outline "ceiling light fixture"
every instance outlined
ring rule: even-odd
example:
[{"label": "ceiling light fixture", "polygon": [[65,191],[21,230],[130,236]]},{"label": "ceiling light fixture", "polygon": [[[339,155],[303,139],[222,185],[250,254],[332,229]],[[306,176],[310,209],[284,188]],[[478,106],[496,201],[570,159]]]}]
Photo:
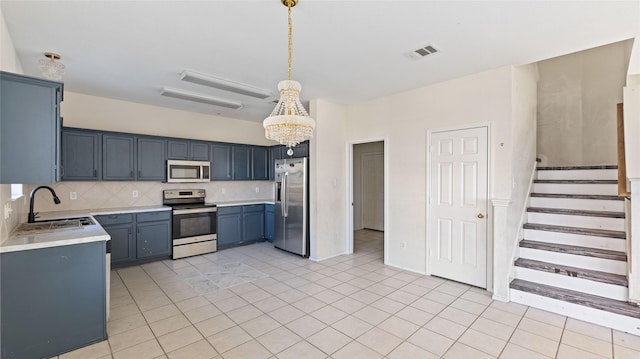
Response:
[{"label": "ceiling light fixture", "polygon": [[47,59],[39,59],[38,63],[44,77],[50,80],[61,81],[65,69],[65,65],[60,62],[55,60],[60,60],[60,55],[55,53],[49,52],[45,52],[44,55]]},{"label": "ceiling light fixture", "polygon": [[269,91],[257,88],[247,85],[215,77],[205,74],[190,70],[184,70],[181,75],[181,80],[190,82],[223,90],[261,99],[269,98],[272,94]]},{"label": "ceiling light fixture", "polygon": [[183,90],[170,87],[164,87],[161,91],[161,95],[163,96],[186,100],[202,103],[223,107],[234,109],[238,109],[242,107],[242,104],[238,102],[222,99],[198,93]]},{"label": "ceiling light fixture", "polygon": [[301,83],[291,80],[292,48],[293,48],[292,33],[291,8],[298,4],[298,0],[281,0],[282,4],[287,7],[288,11],[288,75],[287,80],[280,81],[277,88],[280,92],[280,98],[271,115],[262,122],[265,129],[265,138],[274,140],[288,147],[287,153],[291,156],[294,152],[291,148],[313,136],[313,131],[315,128],[315,122],[309,115],[300,101],[299,96],[301,89]]}]

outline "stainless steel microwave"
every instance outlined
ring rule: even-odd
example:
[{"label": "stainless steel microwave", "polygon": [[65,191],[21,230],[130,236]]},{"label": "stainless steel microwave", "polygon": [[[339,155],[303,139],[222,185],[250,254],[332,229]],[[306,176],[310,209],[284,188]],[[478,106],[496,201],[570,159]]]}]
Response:
[{"label": "stainless steel microwave", "polygon": [[210,182],[210,162],[204,161],[169,160],[167,160],[167,182],[172,182],[176,183],[185,182]]}]

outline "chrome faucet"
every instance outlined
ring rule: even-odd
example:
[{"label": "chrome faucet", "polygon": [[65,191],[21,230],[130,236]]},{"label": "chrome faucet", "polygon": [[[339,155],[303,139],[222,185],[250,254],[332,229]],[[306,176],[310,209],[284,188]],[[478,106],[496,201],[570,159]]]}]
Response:
[{"label": "chrome faucet", "polygon": [[30,210],[28,216],[28,223],[34,223],[35,221],[36,213],[34,213],[34,197],[37,191],[43,188],[48,189],[51,193],[53,197],[53,200],[56,205],[61,203],[61,202],[54,190],[51,187],[47,186],[40,186],[35,188],[31,191],[30,198]]}]

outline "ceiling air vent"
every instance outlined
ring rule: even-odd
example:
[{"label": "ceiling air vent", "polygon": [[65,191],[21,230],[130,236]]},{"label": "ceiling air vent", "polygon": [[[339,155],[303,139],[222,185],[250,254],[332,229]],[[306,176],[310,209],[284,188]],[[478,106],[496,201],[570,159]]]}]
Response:
[{"label": "ceiling air vent", "polygon": [[425,46],[424,46],[415,50],[410,53],[410,56],[415,59],[419,59],[439,52],[439,50],[434,46],[430,44]]}]

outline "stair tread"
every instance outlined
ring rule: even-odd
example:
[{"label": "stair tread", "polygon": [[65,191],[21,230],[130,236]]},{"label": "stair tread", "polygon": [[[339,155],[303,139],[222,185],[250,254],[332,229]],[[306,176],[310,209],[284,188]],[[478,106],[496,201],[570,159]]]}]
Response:
[{"label": "stair tread", "polygon": [[541,213],[556,214],[567,215],[588,216],[595,217],[618,218],[625,218],[625,212],[601,211],[583,210],[573,209],[555,208],[533,207],[528,207],[526,211],[531,212]]},{"label": "stair tread", "polygon": [[605,283],[627,287],[628,283],[626,276],[617,274],[604,272],[581,268],[551,263],[524,258],[520,258],[515,261],[515,266],[563,275]]},{"label": "stair tread", "polygon": [[545,166],[537,167],[537,170],[593,170],[612,169],[616,169],[619,167],[616,165],[594,165],[592,166]]},{"label": "stair tread", "polygon": [[616,184],[619,182],[616,180],[599,180],[579,179],[581,180],[576,179],[562,180],[549,180],[535,179],[533,183],[548,184]]},{"label": "stair tread", "polygon": [[598,229],[582,228],[576,227],[562,226],[543,224],[531,223],[527,223],[523,225],[523,229],[529,229],[547,231],[585,235],[611,238],[626,239],[626,233],[623,231],[618,231]]},{"label": "stair tread", "polygon": [[603,249],[578,246],[572,245],[558,244],[543,242],[528,240],[524,240],[520,241],[519,246],[523,248],[527,248],[548,251],[560,253],[593,257],[604,259],[623,261],[627,261],[626,253],[618,251]]},{"label": "stair tread", "polygon": [[579,292],[518,279],[514,279],[510,284],[510,288],[513,289],[576,304],[608,312],[640,319],[640,307],[625,302]]},{"label": "stair tread", "polygon": [[604,200],[624,201],[624,197],[613,195],[597,195],[575,194],[566,194],[544,193],[531,193],[531,197],[557,198],[580,199]]}]

